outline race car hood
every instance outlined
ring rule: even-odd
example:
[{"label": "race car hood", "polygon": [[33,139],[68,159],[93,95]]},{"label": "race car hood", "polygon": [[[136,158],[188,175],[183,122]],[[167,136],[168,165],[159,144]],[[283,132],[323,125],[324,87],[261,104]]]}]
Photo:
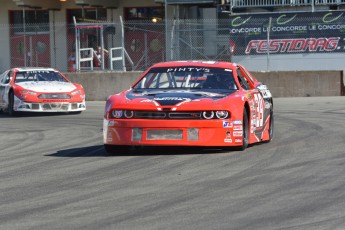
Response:
[{"label": "race car hood", "polygon": [[178,90],[166,90],[138,91],[132,90],[127,93],[127,98],[132,101],[140,101],[144,100],[153,101],[163,106],[173,106],[183,102],[201,102],[199,101],[211,102],[211,103],[215,101],[223,98],[235,92],[235,90],[231,91],[227,90],[222,92],[211,92],[192,90],[189,91],[185,90],[176,91]]},{"label": "race car hood", "polygon": [[62,92],[60,93],[70,92],[76,89],[76,86],[72,83],[68,82],[48,81],[34,82],[36,81],[29,81],[31,82],[27,82],[15,83],[25,89],[37,92]]}]

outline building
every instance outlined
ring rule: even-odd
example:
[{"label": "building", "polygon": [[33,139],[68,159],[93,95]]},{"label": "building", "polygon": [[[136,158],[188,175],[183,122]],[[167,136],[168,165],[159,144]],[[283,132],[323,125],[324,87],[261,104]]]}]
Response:
[{"label": "building", "polygon": [[[13,66],[53,66],[65,71],[69,69],[68,58],[75,51],[75,27],[73,19],[76,18],[77,23],[113,23],[114,27],[110,26],[103,29],[108,43],[106,48],[112,46],[121,46],[121,30],[117,31],[115,27],[120,24],[120,16],[125,20],[157,20],[164,16],[164,6],[160,3],[153,0],[77,0],[0,0],[1,5],[0,12],[0,49],[2,53],[0,57],[0,71]],[[95,48],[101,43],[98,40],[100,31],[96,29],[86,28],[81,33],[81,39],[84,46]]]},{"label": "building", "polygon": [[[0,49],[3,53],[0,57],[0,71],[13,66],[53,66],[63,71],[88,70],[144,70],[153,63],[168,60],[183,60],[187,59],[228,60],[245,64],[249,69],[257,71],[266,70],[345,70],[345,0],[45,0],[0,0],[1,5],[0,12]],[[99,46],[103,52],[94,56]]]}]

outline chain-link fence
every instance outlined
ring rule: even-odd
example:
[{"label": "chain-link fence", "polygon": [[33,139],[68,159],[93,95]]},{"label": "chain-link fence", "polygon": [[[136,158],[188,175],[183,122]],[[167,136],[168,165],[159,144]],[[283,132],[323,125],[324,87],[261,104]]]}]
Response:
[{"label": "chain-link fence", "polygon": [[[345,12],[318,12],[316,13],[289,13],[258,15],[239,15],[231,16],[227,19],[179,20],[160,21],[155,23],[148,21],[129,21],[103,24],[91,23],[80,25],[77,32],[75,24],[56,23],[27,25],[23,26],[0,25],[0,29],[3,33],[0,39],[3,52],[0,58],[0,67],[7,68],[17,66],[50,66],[65,71],[95,71],[99,70],[130,71],[141,71],[146,69],[154,63],[171,60],[220,60],[238,62],[244,64],[253,70],[308,70],[312,69],[333,70],[345,69],[344,61],[345,57]],[[76,56],[81,60],[78,68]],[[98,54],[99,48],[103,51],[103,55]]]},{"label": "chain-link fence", "polygon": [[178,20],[169,26],[168,35],[171,41],[170,45],[167,49],[168,57],[173,60],[195,59],[222,60],[241,63],[253,70],[257,71],[284,70],[345,70],[345,12],[316,12],[314,13],[288,13],[241,15],[230,16],[229,19],[207,20]]}]

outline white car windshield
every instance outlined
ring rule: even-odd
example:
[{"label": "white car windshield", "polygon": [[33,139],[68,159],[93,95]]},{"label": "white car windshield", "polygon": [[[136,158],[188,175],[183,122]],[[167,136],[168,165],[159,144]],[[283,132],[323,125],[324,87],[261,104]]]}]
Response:
[{"label": "white car windshield", "polygon": [[67,81],[60,73],[53,71],[43,70],[39,70],[37,71],[29,71],[17,72],[16,75],[15,79],[15,83],[31,81],[50,81],[67,82]]},{"label": "white car windshield", "polygon": [[228,69],[221,68],[217,68],[197,67],[193,66],[191,67],[181,67],[159,68],[154,68],[149,71],[133,88],[137,90],[142,89],[170,89],[174,88],[179,89],[215,89],[232,90],[236,90],[237,88],[232,72],[232,70]]}]

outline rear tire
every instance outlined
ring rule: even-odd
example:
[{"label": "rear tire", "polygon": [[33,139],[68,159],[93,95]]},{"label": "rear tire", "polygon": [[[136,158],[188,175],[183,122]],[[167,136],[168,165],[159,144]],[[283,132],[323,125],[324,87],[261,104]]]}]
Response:
[{"label": "rear tire", "polygon": [[270,126],[268,130],[269,138],[270,139],[266,142],[270,142],[273,138],[274,134],[274,120],[273,109],[270,113],[270,119],[269,123],[270,121]]},{"label": "rear tire", "polygon": [[125,155],[129,153],[129,146],[119,145],[112,145],[104,144],[104,148],[105,150],[108,154],[109,155]]}]

